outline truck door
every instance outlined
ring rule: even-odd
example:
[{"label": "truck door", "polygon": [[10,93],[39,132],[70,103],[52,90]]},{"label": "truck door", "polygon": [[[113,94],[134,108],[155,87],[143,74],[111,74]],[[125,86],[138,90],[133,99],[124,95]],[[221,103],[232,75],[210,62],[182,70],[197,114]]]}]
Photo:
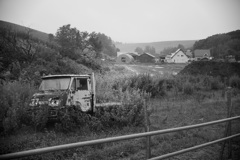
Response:
[{"label": "truck door", "polygon": [[92,111],[95,112],[96,108],[95,109],[96,101],[96,83],[94,73],[92,73],[91,76],[91,85],[92,99],[91,103],[92,107]]},{"label": "truck door", "polygon": [[91,110],[91,98],[90,87],[91,89],[90,83],[90,79],[87,77],[82,77],[78,78],[74,78],[73,83],[75,90],[74,88],[75,92],[72,95],[73,103],[75,106],[80,108],[83,112],[87,112],[87,111]]}]

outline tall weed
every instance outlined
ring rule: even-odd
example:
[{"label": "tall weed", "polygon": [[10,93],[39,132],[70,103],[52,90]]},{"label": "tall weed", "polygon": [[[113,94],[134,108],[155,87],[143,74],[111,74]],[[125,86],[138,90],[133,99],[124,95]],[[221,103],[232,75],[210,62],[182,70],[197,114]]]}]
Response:
[{"label": "tall weed", "polygon": [[230,76],[229,82],[231,87],[240,89],[240,77],[236,75],[235,75],[231,77]]},{"label": "tall weed", "polygon": [[24,124],[26,124],[29,122],[29,118],[30,118],[27,112],[28,106],[28,104],[32,95],[36,90],[31,84],[23,83],[16,81],[14,82],[3,83],[0,87],[0,116],[0,130],[8,132],[9,131],[14,131],[19,128]]}]

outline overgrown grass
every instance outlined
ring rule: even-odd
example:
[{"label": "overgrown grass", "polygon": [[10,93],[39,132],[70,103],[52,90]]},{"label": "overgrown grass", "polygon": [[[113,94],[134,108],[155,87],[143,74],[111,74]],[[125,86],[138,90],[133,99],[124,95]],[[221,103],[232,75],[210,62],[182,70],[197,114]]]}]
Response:
[{"label": "overgrown grass", "polygon": [[[194,124],[225,118],[227,114],[226,101],[222,96],[223,84],[219,79],[207,76],[181,76],[164,78],[154,77],[147,75],[126,75],[123,73],[112,77],[107,74],[104,76],[97,76],[97,98],[99,103],[104,102],[115,101],[124,103],[122,107],[111,107],[98,110],[95,116],[88,116],[85,114],[76,114],[73,110],[68,116],[61,120],[62,123],[56,123],[54,127],[42,126],[42,130],[38,131],[33,127],[24,122],[21,117],[25,117],[25,110],[31,96],[35,89],[30,85],[18,82],[8,83],[1,85],[1,118],[1,137],[0,154],[30,149],[88,140],[142,132],[144,132],[143,121],[144,123],[143,109],[143,100],[148,99],[147,104],[151,122],[150,129],[155,130]],[[134,140],[92,146],[42,155],[35,157],[30,157],[29,159],[37,158],[42,159],[72,159],[76,158],[83,159],[122,159],[126,158],[137,159],[144,159],[145,155],[145,140],[143,138]],[[152,137],[152,155],[154,156],[178,150],[198,144],[213,140],[223,136],[225,125],[220,124],[211,127],[207,127],[186,131]],[[180,159],[218,159],[220,144],[210,147],[208,152],[201,150],[183,155],[177,157]],[[236,106],[240,104],[239,95],[239,91],[235,85],[231,85],[235,88],[233,102],[234,106],[233,111],[234,115],[240,115],[240,110]],[[233,133],[239,131],[237,123],[233,123]],[[116,69],[125,72],[121,67]],[[233,141],[236,146],[239,141]],[[10,133],[9,135],[2,133]]]}]

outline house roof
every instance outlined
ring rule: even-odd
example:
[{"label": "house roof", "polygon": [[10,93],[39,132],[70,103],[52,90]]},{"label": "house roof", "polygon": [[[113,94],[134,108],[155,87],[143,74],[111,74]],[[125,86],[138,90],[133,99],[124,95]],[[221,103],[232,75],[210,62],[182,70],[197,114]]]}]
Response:
[{"label": "house roof", "polygon": [[165,57],[169,58],[173,58],[179,51],[182,51],[183,52],[183,54],[187,55],[186,54],[180,49],[179,49],[177,50],[173,53],[170,54]]},{"label": "house roof", "polygon": [[210,55],[210,49],[198,49],[194,50],[194,56],[197,57],[204,57],[204,56],[206,53],[209,57]]},{"label": "house roof", "polygon": [[131,55],[132,56],[138,56],[140,55],[136,52],[128,52],[127,54]]},{"label": "house roof", "polygon": [[140,55],[136,52],[117,52],[117,56],[119,56],[123,54],[127,54],[133,56],[138,56]]},{"label": "house roof", "polygon": [[152,57],[155,58],[155,56],[149,53],[145,52],[144,53],[140,55],[140,56],[144,54],[148,54],[147,55]]},{"label": "house roof", "polygon": [[117,57],[121,55],[122,54],[126,54],[128,52],[117,52]]},{"label": "house roof", "polygon": [[129,58],[132,59],[134,58],[130,55],[128,54],[121,54],[117,57],[124,57],[124,56]]}]

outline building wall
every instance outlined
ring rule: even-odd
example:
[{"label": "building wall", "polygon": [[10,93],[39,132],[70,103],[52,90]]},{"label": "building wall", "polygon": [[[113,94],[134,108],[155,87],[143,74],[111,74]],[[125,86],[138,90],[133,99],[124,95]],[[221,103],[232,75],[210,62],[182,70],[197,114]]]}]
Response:
[{"label": "building wall", "polygon": [[150,56],[146,54],[144,54],[140,55],[137,59],[139,62],[146,63],[154,63],[155,62],[155,58]]},{"label": "building wall", "polygon": [[170,58],[166,58],[165,61],[167,63],[172,63],[172,59]]}]

